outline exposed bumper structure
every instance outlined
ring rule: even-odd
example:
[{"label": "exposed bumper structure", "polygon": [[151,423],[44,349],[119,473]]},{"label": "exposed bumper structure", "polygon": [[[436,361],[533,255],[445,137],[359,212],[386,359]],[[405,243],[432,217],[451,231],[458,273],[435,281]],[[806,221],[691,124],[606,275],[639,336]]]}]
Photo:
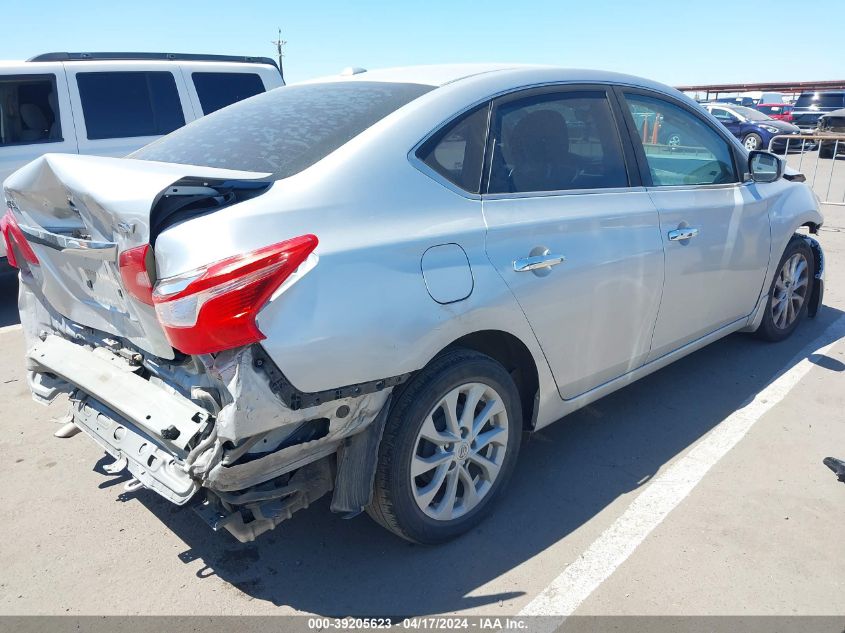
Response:
[{"label": "exposed bumper structure", "polygon": [[[264,372],[254,370],[253,351],[249,348],[202,359],[207,373],[185,379],[180,389],[172,367],[169,382],[153,375],[154,362],[139,355],[104,347],[90,338],[75,342],[57,334],[43,333],[27,354],[29,384],[36,400],[48,404],[60,393],[68,393],[73,422],[116,460],[105,469],[112,475],[125,469],[135,477],[134,486],[149,488],[175,504],[184,505],[196,499],[196,511],[214,530],[225,528],[239,540],[249,542],[336,487],[337,482],[343,498],[332,506],[345,513],[357,512],[367,503],[373,470],[364,463],[337,469],[334,454],[343,446],[351,456],[354,444],[344,440],[366,429],[380,415],[391,389],[331,401],[294,411],[279,400]],[[337,471],[345,473],[343,481],[336,482]],[[197,382],[205,387],[197,392]]]},{"label": "exposed bumper structure", "polygon": [[74,423],[99,444],[115,461],[109,468],[109,472],[116,473],[126,468],[143,486],[153,490],[177,505],[183,505],[191,499],[200,487],[199,483],[188,474],[183,463],[166,451],[156,445],[130,424],[120,421],[113,412],[85,398],[74,402],[72,406]]},{"label": "exposed bumper structure", "polygon": [[38,375],[50,374],[74,386],[80,392],[71,405],[74,422],[143,484],[179,506],[187,503],[199,488],[199,483],[187,473],[185,458],[209,424],[209,414],[184,397],[161,389],[133,372],[130,365],[121,363],[119,357],[104,350],[98,353],[51,334],[31,349],[28,355],[30,384],[34,392],[49,400],[54,394]]},{"label": "exposed bumper structure", "polygon": [[50,335],[42,342],[34,346],[29,352],[30,370],[46,371],[75,386],[86,394],[95,394],[100,401],[119,415],[155,437],[177,453],[186,454],[197,437],[207,425],[209,414],[189,400],[177,394],[168,392],[138,376],[128,364],[121,365],[120,357],[103,350],[99,354],[55,335]]}]

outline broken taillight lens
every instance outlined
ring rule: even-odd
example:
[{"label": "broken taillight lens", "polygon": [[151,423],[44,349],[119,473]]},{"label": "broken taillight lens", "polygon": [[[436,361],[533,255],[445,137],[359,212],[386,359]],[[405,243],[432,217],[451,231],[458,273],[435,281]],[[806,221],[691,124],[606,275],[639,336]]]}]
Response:
[{"label": "broken taillight lens", "polygon": [[15,246],[26,261],[30,264],[37,265],[39,262],[34,252],[29,244],[26,240],[12,212],[9,209],[4,216],[0,220],[0,227],[6,246],[8,263],[13,266],[19,268],[15,251]]},{"label": "broken taillight lens", "polygon": [[294,238],[241,255],[233,256],[158,283],[152,296],[158,318],[171,345],[185,354],[213,353],[257,342],[265,338],[258,328],[255,320],[258,313],[273,293],[314,250],[318,243],[316,236],[310,234]]},{"label": "broken taillight lens", "polygon": [[118,263],[124,288],[135,298],[147,305],[154,305],[152,296],[153,288],[147,265],[150,248],[149,243],[141,246],[126,250],[120,253]]}]

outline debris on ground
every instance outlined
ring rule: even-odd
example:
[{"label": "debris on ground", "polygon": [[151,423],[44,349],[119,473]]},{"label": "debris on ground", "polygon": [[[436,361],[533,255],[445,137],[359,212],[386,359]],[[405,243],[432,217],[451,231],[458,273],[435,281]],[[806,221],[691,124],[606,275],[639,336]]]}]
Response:
[{"label": "debris on ground", "polygon": [[837,477],[840,482],[845,482],[845,461],[831,457],[828,457],[823,460],[823,462],[826,466],[832,470]]}]

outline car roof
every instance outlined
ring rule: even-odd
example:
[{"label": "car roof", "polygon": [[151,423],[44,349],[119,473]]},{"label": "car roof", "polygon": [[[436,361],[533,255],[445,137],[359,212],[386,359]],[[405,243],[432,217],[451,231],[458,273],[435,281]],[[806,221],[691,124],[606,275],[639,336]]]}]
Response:
[{"label": "car roof", "polygon": [[63,63],[71,63],[80,68],[100,62],[116,65],[124,64],[128,67],[146,64],[169,66],[182,63],[193,63],[224,66],[238,65],[249,66],[269,66],[278,70],[278,65],[272,58],[243,56],[181,53],[126,53],[114,52],[112,53],[49,53],[36,56],[26,60],[0,60],[0,70],[5,71],[23,70],[27,74],[32,70]]},{"label": "car roof", "polygon": [[351,74],[348,70],[335,75],[316,78],[301,83],[317,83],[341,81],[371,81],[384,82],[411,83],[439,87],[466,78],[485,73],[511,69],[520,67],[512,64],[442,64],[440,65],[422,65],[376,69],[372,70],[360,69],[354,69],[355,73]]},{"label": "car roof", "polygon": [[623,84],[654,88],[663,91],[669,90],[676,92],[672,88],[644,78],[607,71],[569,68],[545,65],[490,63],[478,63],[476,64],[451,64],[408,66],[369,70],[359,69],[351,69],[340,74],[312,79],[300,83],[317,83],[351,81],[367,81],[412,83],[439,87],[482,75],[507,74],[514,85],[548,81],[553,76],[555,81]]}]

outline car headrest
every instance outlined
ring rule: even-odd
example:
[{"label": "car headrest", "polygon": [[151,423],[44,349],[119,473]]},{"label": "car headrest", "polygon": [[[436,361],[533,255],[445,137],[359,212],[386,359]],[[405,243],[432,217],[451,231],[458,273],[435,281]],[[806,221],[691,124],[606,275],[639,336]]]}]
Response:
[{"label": "car headrest", "polygon": [[21,119],[30,130],[45,131],[48,126],[47,119],[40,107],[31,103],[25,103],[20,105],[20,111]]}]

